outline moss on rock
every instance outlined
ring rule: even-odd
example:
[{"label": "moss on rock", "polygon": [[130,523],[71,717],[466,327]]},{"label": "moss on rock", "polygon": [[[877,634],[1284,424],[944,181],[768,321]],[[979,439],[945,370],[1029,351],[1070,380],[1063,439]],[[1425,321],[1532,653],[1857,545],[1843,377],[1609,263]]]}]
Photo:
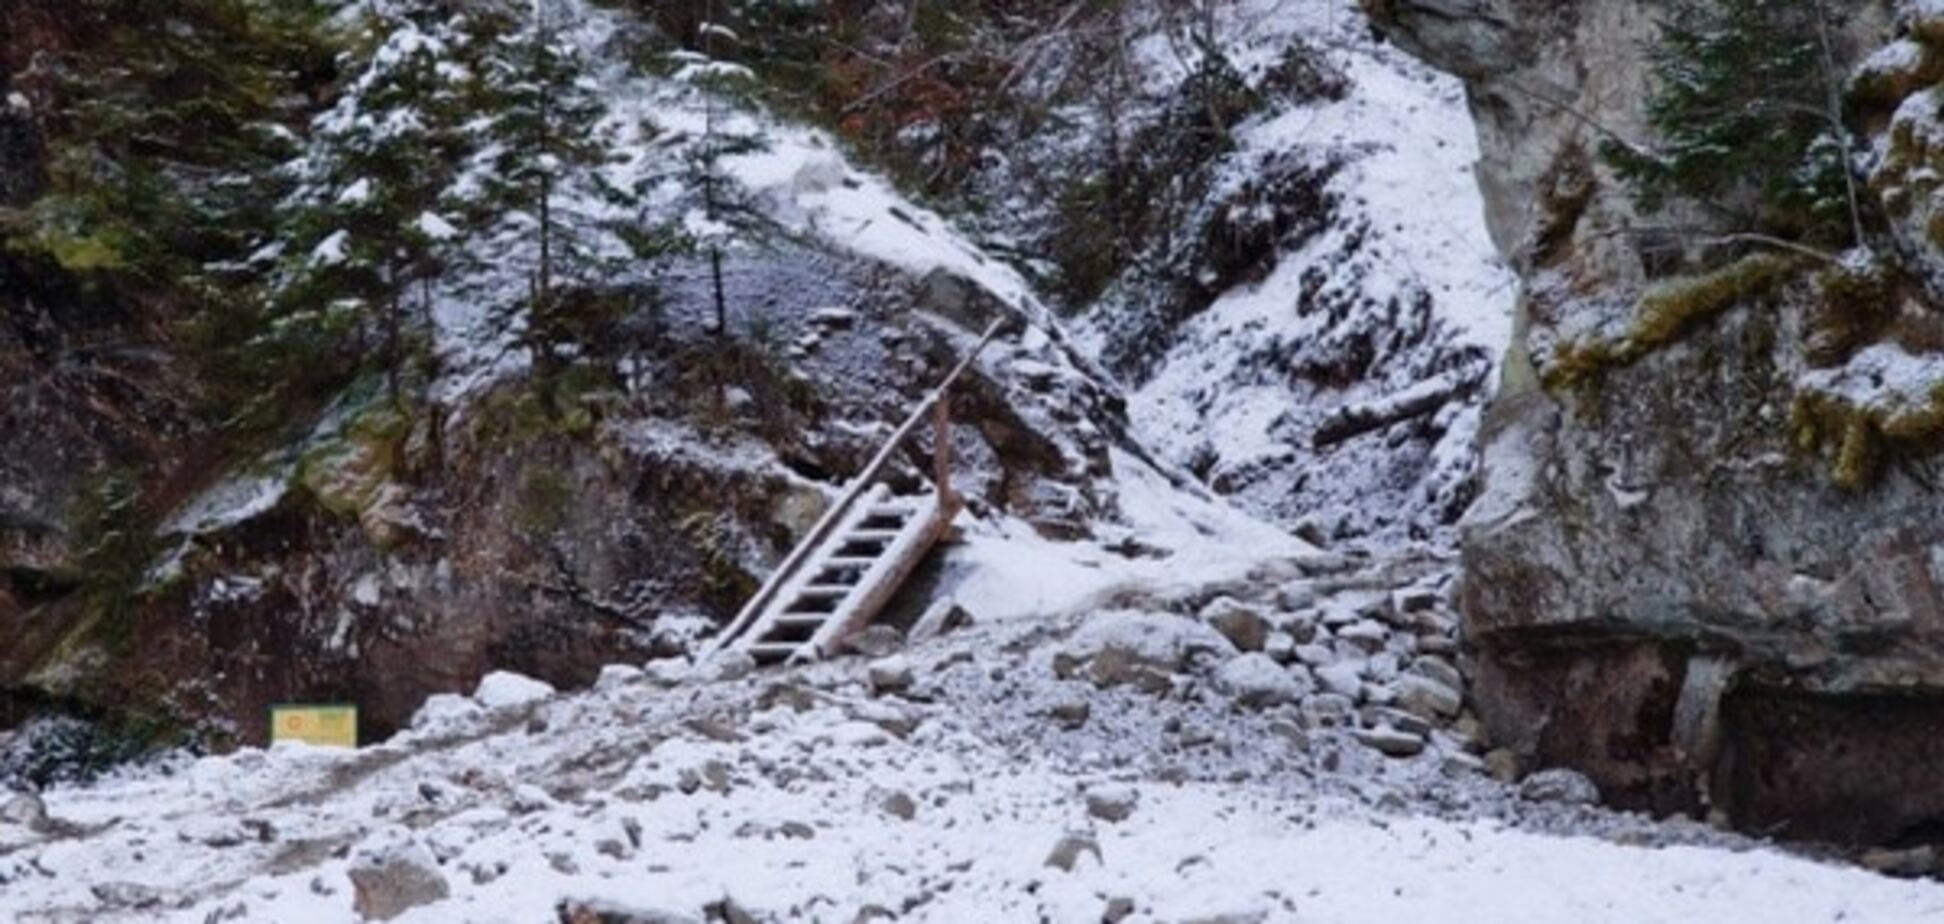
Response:
[{"label": "moss on rock", "polygon": [[298,467],[297,479],[323,509],[337,515],[363,519],[365,514],[385,498],[403,459],[403,447],[411,429],[410,419],[391,405],[376,405],[358,414],[335,436],[323,441],[305,453]]},{"label": "moss on rock", "polygon": [[1547,364],[1542,378],[1549,390],[1589,385],[1611,369],[1628,365],[1674,342],[1696,326],[1743,302],[1775,292],[1791,278],[1799,265],[1796,259],[1769,254],[1754,254],[1704,275],[1663,284],[1648,291],[1640,300],[1628,333],[1614,341],[1588,337],[1562,346]]}]

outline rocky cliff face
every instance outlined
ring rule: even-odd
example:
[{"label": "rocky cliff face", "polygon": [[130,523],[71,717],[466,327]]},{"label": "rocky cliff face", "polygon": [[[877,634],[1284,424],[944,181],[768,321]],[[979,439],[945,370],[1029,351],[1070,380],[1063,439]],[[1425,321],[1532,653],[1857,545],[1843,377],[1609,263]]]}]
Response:
[{"label": "rocky cliff face", "polygon": [[[79,714],[120,730],[104,740],[63,740],[48,747],[110,757],[160,729],[190,729],[212,744],[261,742],[265,706],[282,701],[355,701],[369,739],[391,734],[430,693],[470,688],[484,672],[505,666],[568,686],[590,682],[603,664],[675,652],[728,616],[916,401],[996,318],[1011,319],[954,399],[959,486],[977,513],[1064,539],[1090,537],[1119,517],[1110,448],[1127,445],[1120,397],[1089,372],[1015,276],[983,261],[938,218],[853,170],[815,134],[749,114],[773,143],[730,178],[789,235],[762,248],[729,253],[723,269],[734,330],[715,334],[709,263],[688,255],[655,267],[653,306],[632,312],[608,343],[587,343],[553,410],[539,406],[526,362],[489,328],[471,329],[463,297],[440,309],[438,373],[422,401],[394,402],[370,376],[320,400],[288,432],[242,445],[207,414],[169,304],[148,304],[0,248],[0,702],[0,732],[52,711]],[[44,117],[0,82],[0,230],[41,188]],[[58,6],[25,3],[0,12],[7,79],[60,40]],[[678,123],[702,104],[617,66],[606,71],[615,105]],[[609,63],[628,51],[609,12],[588,11],[589,54]],[[0,774],[46,771],[54,762],[17,754],[0,754]],[[913,445],[895,477],[914,488],[931,449]]]},{"label": "rocky cliff face", "polygon": [[[1496,738],[1532,763],[1581,767],[1620,803],[1666,811],[1718,811],[1743,828],[1856,843],[1935,842],[1944,799],[1924,778],[1938,758],[1944,719],[1944,500],[1926,417],[1936,408],[1938,310],[1920,278],[1939,252],[1923,224],[1930,202],[1928,139],[1937,56],[1929,14],[1875,2],[1848,4],[1835,55],[1855,75],[1846,87],[1849,120],[1874,141],[1865,206],[1883,211],[1904,280],[1888,282],[1857,253],[1833,268],[1815,259],[1754,253],[1697,264],[1664,258],[1671,242],[1647,229],[1669,221],[1636,216],[1629,194],[1595,152],[1605,137],[1643,140],[1656,4],[1635,0],[1559,4],[1514,0],[1367,0],[1376,21],[1400,46],[1465,79],[1485,156],[1479,171],[1494,239],[1524,279],[1515,341],[1483,434],[1484,495],[1466,522],[1464,611],[1479,708]],[[1860,332],[1831,321],[1863,317]]]}]

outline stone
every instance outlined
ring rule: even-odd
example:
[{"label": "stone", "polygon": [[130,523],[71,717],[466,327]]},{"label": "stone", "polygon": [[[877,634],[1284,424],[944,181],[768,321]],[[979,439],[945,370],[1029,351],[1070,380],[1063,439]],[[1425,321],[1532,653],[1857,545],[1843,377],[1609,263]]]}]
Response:
[{"label": "stone", "polygon": [[1332,692],[1314,694],[1304,699],[1299,708],[1299,715],[1305,727],[1312,729],[1349,727],[1356,722],[1355,702],[1351,697]]},{"label": "stone", "polygon": [[1285,631],[1278,630],[1269,634],[1266,639],[1262,651],[1278,663],[1288,665],[1296,660],[1296,653],[1297,643],[1294,637]]},{"label": "stone", "polygon": [[1487,772],[1484,763],[1478,758],[1468,753],[1461,752],[1449,752],[1444,755],[1440,764],[1440,772],[1448,778],[1456,779]]},{"label": "stone", "polygon": [[1226,595],[1215,599],[1202,609],[1200,617],[1243,653],[1263,651],[1271,629],[1270,623],[1255,609]]},{"label": "stone", "polygon": [[1101,924],[1118,924],[1133,914],[1136,909],[1135,900],[1122,896],[1117,896],[1109,899],[1101,915]]},{"label": "stone", "polygon": [[1062,728],[1068,730],[1075,730],[1085,725],[1091,714],[1091,703],[1085,697],[1072,696],[1060,700],[1048,707],[1045,714],[1052,719]]},{"label": "stone", "polygon": [[893,655],[905,647],[905,637],[895,627],[875,623],[855,633],[843,640],[842,647],[845,651],[867,658],[880,659]]},{"label": "stone", "polygon": [[611,664],[603,666],[595,683],[595,689],[602,691],[611,691],[623,688],[640,681],[644,675],[642,669],[632,665]]},{"label": "stone", "polygon": [[1463,677],[1456,667],[1444,658],[1436,655],[1422,655],[1412,661],[1407,672],[1429,678],[1455,690],[1462,690],[1464,686]]},{"label": "stone", "polygon": [[1173,689],[1173,681],[1155,665],[1125,648],[1109,647],[1094,655],[1086,664],[1086,675],[1097,688],[1106,689],[1122,686],[1130,686],[1150,695],[1164,695]]},{"label": "stone", "polygon": [[496,671],[488,674],[481,680],[473,697],[483,708],[494,710],[528,705],[553,697],[557,691],[550,684],[509,671]]},{"label": "stone", "polygon": [[690,677],[693,669],[687,658],[671,657],[651,660],[643,665],[643,675],[649,682],[662,687],[672,687],[680,684]]},{"label": "stone", "polygon": [[1864,867],[1886,875],[1912,878],[1935,874],[1940,870],[1937,849],[1931,845],[1924,845],[1906,849],[1892,849],[1878,848],[1865,851],[1859,861]]},{"label": "stone", "polygon": [[1306,579],[1299,579],[1284,583],[1277,589],[1276,598],[1279,609],[1291,611],[1302,610],[1314,606],[1319,598],[1314,582]]},{"label": "stone", "polygon": [[1384,650],[1390,632],[1378,621],[1367,619],[1361,619],[1353,623],[1336,630],[1335,637],[1351,644],[1364,652],[1372,654]]},{"label": "stone", "polygon": [[1276,720],[1269,723],[1268,728],[1270,733],[1283,739],[1288,745],[1290,750],[1298,752],[1305,752],[1309,750],[1311,743],[1309,736],[1299,725],[1283,720]]},{"label": "stone", "polygon": [[[1400,658],[1396,653],[1387,650],[1378,652],[1367,660],[1364,673],[1367,680],[1380,683],[1387,683],[1396,679],[1401,669]],[[1398,637],[1392,636],[1393,642]]]},{"label": "stone", "polygon": [[1462,707],[1463,701],[1459,692],[1435,680],[1422,676],[1413,674],[1398,677],[1391,684],[1396,693],[1398,706],[1428,721],[1434,722],[1456,716]]},{"label": "stone", "polygon": [[1413,756],[1422,752],[1426,745],[1425,739],[1421,736],[1402,731],[1387,725],[1381,725],[1374,728],[1356,730],[1355,735],[1358,741],[1387,756],[1400,758]]},{"label": "stone", "polygon": [[917,805],[910,795],[902,791],[898,791],[887,796],[880,804],[880,808],[887,814],[905,821],[910,821],[914,819],[917,811]]},{"label": "stone", "polygon": [[1438,607],[1441,601],[1441,596],[1437,590],[1419,586],[1394,592],[1392,599],[1394,607],[1399,613],[1412,614],[1429,611]]},{"label": "stone", "polygon": [[1313,672],[1321,688],[1326,691],[1355,701],[1359,696],[1363,685],[1362,676],[1362,663],[1353,661],[1336,661],[1315,668]]},{"label": "stone", "polygon": [[1534,802],[1585,805],[1599,804],[1600,794],[1596,785],[1582,773],[1567,768],[1554,768],[1537,772],[1525,778],[1519,785],[1518,791],[1521,798]]},{"label": "stone", "polygon": [[1294,650],[1294,654],[1297,661],[1313,668],[1317,668],[1332,663],[1338,659],[1333,649],[1326,645],[1310,643],[1298,645]]},{"label": "stone", "polygon": [[1521,771],[1521,762],[1515,753],[1505,748],[1498,748],[1487,752],[1483,758],[1486,771],[1491,777],[1501,783],[1509,785],[1517,781]]},{"label": "stone", "polygon": [[636,908],[605,901],[562,900],[556,907],[557,924],[702,924],[693,917],[663,910]]},{"label": "stone", "polygon": [[19,826],[35,833],[46,833],[51,827],[51,821],[44,803],[40,797],[32,793],[19,793],[8,798],[4,803],[0,803],[0,824]]},{"label": "stone", "polygon": [[1092,837],[1082,834],[1069,833],[1061,838],[1049,854],[1043,865],[1071,873],[1075,870],[1081,857],[1088,854],[1093,856],[1096,863],[1105,863],[1098,844]]},{"label": "stone", "polygon": [[1263,708],[1295,702],[1312,690],[1307,671],[1301,668],[1286,668],[1261,652],[1252,652],[1232,658],[1219,669],[1214,677],[1217,687],[1235,699],[1238,704],[1253,708]]},{"label": "stone", "polygon": [[1426,634],[1420,633],[1417,637],[1417,649],[1421,654],[1444,656],[1454,656],[1459,652],[1459,647],[1456,641],[1448,636],[1439,634]]},{"label": "stone", "polygon": [[755,672],[758,666],[752,655],[743,651],[726,650],[716,652],[706,660],[696,665],[691,675],[704,682],[733,682],[744,678]]},{"label": "stone", "polygon": [[1320,615],[1315,609],[1276,613],[1270,620],[1273,630],[1289,635],[1298,646],[1316,641],[1319,633]]},{"label": "stone", "polygon": [[1086,791],[1085,798],[1088,814],[1094,818],[1113,823],[1124,821],[1131,816],[1138,802],[1138,789],[1125,785],[1092,786]]},{"label": "stone", "polygon": [[415,908],[445,900],[450,896],[450,886],[429,851],[415,839],[395,834],[357,852],[347,872],[354,888],[354,912],[365,920],[390,920]]},{"label": "stone", "polygon": [[873,692],[880,695],[905,692],[911,687],[914,677],[912,665],[907,658],[900,656],[893,656],[873,661],[869,666],[867,672],[868,681]]},{"label": "stone", "polygon": [[1428,737],[1434,728],[1432,724],[1413,713],[1392,707],[1372,704],[1364,709],[1361,717],[1367,726],[1388,726],[1422,737]]},{"label": "stone", "polygon": [[731,897],[727,896],[704,907],[707,918],[722,924],[760,924],[759,920]]}]

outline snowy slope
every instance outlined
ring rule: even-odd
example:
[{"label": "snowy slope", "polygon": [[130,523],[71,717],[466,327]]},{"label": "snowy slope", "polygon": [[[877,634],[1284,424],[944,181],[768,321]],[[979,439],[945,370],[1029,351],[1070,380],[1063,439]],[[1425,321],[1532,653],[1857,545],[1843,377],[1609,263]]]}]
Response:
[{"label": "snowy slope", "polygon": [[1662,825],[1590,808],[1524,801],[1434,749],[1411,761],[1383,758],[1330,728],[1299,730],[1288,712],[1241,710],[1189,673],[1164,698],[1055,678],[1083,616],[977,626],[871,667],[913,674],[903,695],[872,695],[865,662],[855,659],[741,679],[721,679],[662,663],[609,670],[598,690],[564,697],[510,674],[490,677],[477,696],[434,699],[407,736],[351,755],[291,746],[207,759],[89,789],[48,793],[49,824],[0,824],[0,917],[14,921],[354,921],[352,870],[415,868],[442,883],[449,897],[406,910],[400,922],[543,922],[568,905],[696,921],[726,900],[753,920],[1095,921],[1120,906],[1132,921],[1394,922],[1427,920],[1529,922],[1916,922],[1944,914],[1944,888],[1815,863],[1694,825]]},{"label": "snowy slope", "polygon": [[[1327,228],[1282,257],[1264,281],[1235,288],[1177,330],[1154,375],[1135,389],[1129,410],[1138,434],[1178,464],[1194,464],[1216,488],[1254,511],[1287,524],[1310,519],[1323,535],[1432,536],[1457,515],[1469,498],[1472,444],[1491,367],[1507,345],[1515,282],[1488,238],[1472,168],[1478,150],[1460,85],[1375,40],[1355,2],[1257,0],[1236,7],[1223,32],[1232,57],[1243,65],[1302,40],[1321,47],[1349,81],[1345,99],[1267,113],[1242,125],[1224,170],[1246,172],[1277,155],[1337,166],[1327,188],[1336,205]],[[1312,448],[1315,431],[1334,410],[1383,400],[1443,374],[1464,380],[1468,394],[1432,415],[1328,448]],[[1119,321],[1111,312],[1090,317],[1090,343],[1106,342]]]}]

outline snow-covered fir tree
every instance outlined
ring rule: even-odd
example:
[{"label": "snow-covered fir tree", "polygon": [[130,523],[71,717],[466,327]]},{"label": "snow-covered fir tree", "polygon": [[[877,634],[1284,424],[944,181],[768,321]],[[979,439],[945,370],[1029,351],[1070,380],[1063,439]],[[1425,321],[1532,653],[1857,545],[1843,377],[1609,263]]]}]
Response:
[{"label": "snow-covered fir tree", "polygon": [[607,172],[623,157],[606,102],[583,51],[564,34],[570,23],[557,3],[540,1],[480,12],[471,25],[479,79],[475,103],[485,115],[471,125],[482,145],[468,166],[469,209],[487,238],[491,259],[520,267],[526,274],[526,299],[510,307],[524,307],[523,341],[532,355],[543,400],[552,403],[552,385],[565,363],[564,350],[578,328],[598,321],[606,303],[595,290],[612,279],[628,257],[637,255],[618,226],[629,218],[633,194],[611,182]]},{"label": "snow-covered fir tree", "polygon": [[397,400],[413,334],[408,329],[408,302],[419,307],[421,331],[429,327],[431,288],[458,233],[443,201],[465,142],[459,130],[460,93],[467,71],[453,62],[449,42],[423,29],[415,17],[424,13],[423,4],[386,4],[367,7],[362,17],[370,52],[349,63],[360,70],[336,105],[316,121],[309,154],[295,166],[303,184],[291,201],[286,273],[277,290],[289,327],[326,336],[351,335],[362,345],[379,339],[389,393]]}]

